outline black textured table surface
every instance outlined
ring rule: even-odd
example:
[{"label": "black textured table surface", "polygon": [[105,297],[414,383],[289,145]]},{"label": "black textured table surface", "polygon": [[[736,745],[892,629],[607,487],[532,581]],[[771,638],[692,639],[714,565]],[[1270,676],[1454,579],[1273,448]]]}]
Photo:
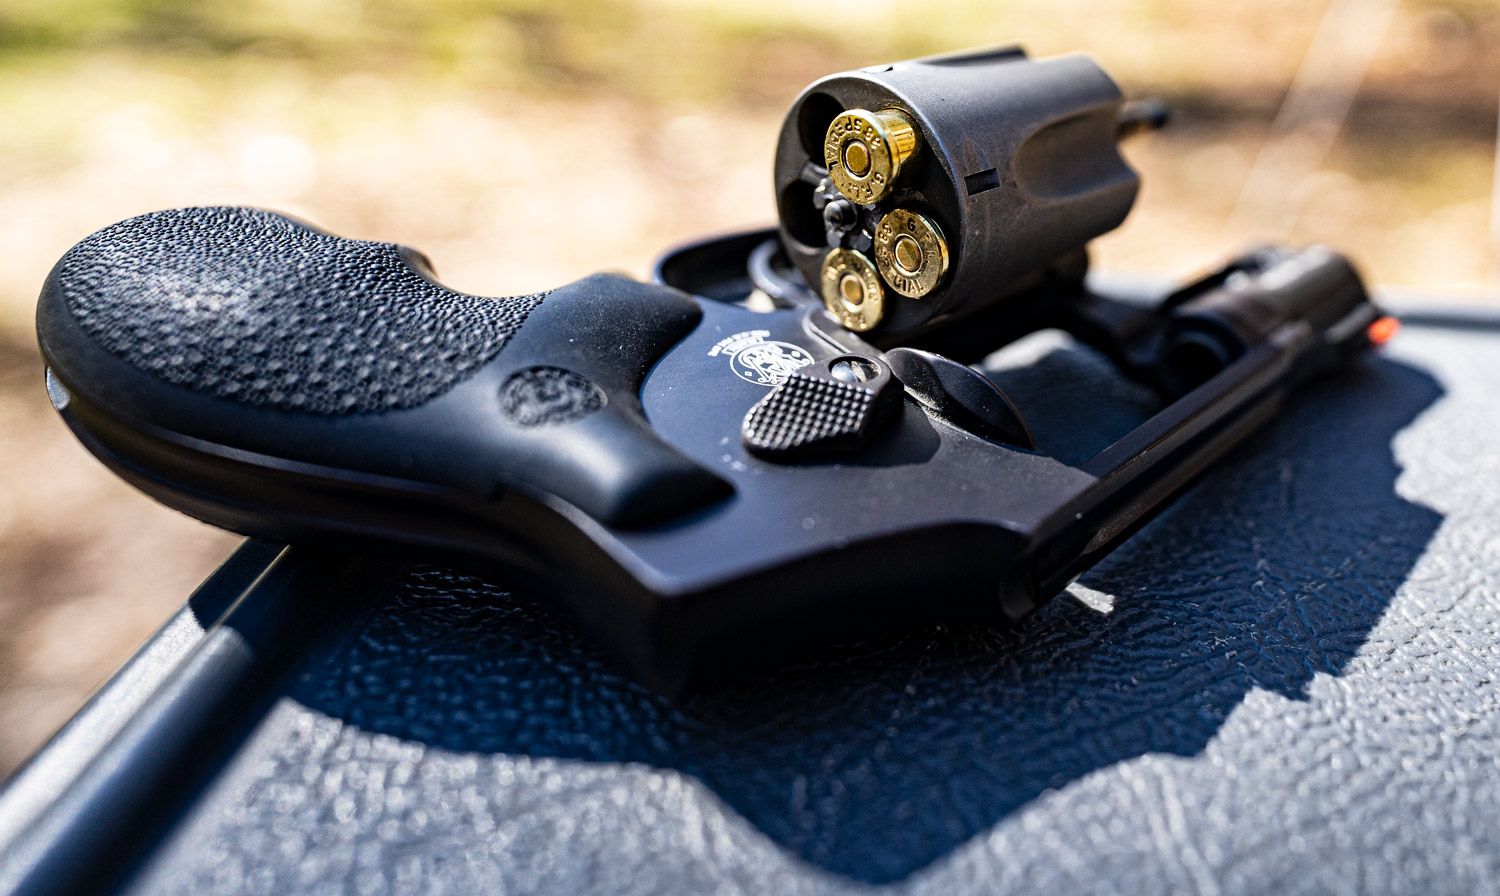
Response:
[{"label": "black textured table surface", "polygon": [[[313,644],[266,711],[133,876],[135,893],[837,893],[882,890],[925,893],[1500,893],[1500,325],[1411,323],[1387,351],[1316,387],[1071,590],[1019,629],[935,628],[832,649],[794,665],[754,672],[675,705],[619,677],[608,659],[544,610],[492,583],[438,567],[410,567]],[[1116,382],[1090,354],[1042,335],[995,362],[995,375],[1034,424],[1043,445],[1076,462],[1152,411],[1150,398]]]}]

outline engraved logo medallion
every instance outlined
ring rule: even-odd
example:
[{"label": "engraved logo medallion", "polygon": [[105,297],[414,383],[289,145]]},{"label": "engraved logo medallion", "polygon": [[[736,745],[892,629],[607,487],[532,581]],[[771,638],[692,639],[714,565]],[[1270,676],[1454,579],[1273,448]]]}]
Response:
[{"label": "engraved logo medallion", "polygon": [[780,385],[796,370],[813,363],[814,359],[807,351],[793,344],[767,339],[769,330],[753,330],[735,334],[717,343],[708,354],[712,356],[728,356],[731,368],[737,376],[753,384],[769,387]]}]

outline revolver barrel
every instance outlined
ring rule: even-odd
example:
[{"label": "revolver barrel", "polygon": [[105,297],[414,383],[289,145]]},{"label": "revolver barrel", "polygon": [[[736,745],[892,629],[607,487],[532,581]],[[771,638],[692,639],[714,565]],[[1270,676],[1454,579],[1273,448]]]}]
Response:
[{"label": "revolver barrel", "polygon": [[1315,333],[1326,334],[1338,342],[1358,332],[1342,332],[1355,327],[1359,332],[1380,317],[1380,311],[1371,303],[1356,271],[1346,257],[1319,245],[1303,249],[1265,248],[1247,255],[1202,282],[1171,297],[1158,365],[1161,384],[1170,395],[1181,395],[1198,386],[1286,325],[1304,323]]}]

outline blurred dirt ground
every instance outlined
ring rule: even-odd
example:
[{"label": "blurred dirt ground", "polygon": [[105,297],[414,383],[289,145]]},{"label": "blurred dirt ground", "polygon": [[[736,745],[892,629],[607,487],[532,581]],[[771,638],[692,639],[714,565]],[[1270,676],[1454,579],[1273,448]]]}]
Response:
[{"label": "blurred dirt ground", "polygon": [[[1133,93],[1165,95],[1176,111],[1171,128],[1128,147],[1147,185],[1128,224],[1096,247],[1098,265],[1190,275],[1256,238],[1327,242],[1350,251],[1376,284],[1417,287],[1451,301],[1490,302],[1500,278],[1491,233],[1500,34],[1500,6],[1475,2],[1402,2],[1367,0],[1303,3],[1094,2],[909,4],[890,2],[696,4],[681,0],[442,0],[421,4],[350,0],[250,0],[229,7],[164,0],[10,0],[0,14],[0,271],[0,651],[0,774],[22,760],[176,607],[237,540],[153,504],[104,472],[68,435],[46,402],[29,316],[50,265],[81,236],[123,217],[170,206],[227,203],[277,207],[347,236],[411,243],[429,254],[447,284],[472,293],[505,294],[553,286],[601,268],[644,274],[655,254],[677,240],[771,222],[770,158],[782,111],[804,84],[827,72],[920,54],[1019,39],[1037,55],[1087,49]],[[1342,87],[1360,86],[1343,127],[1331,130]],[[1299,100],[1274,124],[1299,65],[1307,70]],[[1253,167],[1261,189],[1240,200]]]}]

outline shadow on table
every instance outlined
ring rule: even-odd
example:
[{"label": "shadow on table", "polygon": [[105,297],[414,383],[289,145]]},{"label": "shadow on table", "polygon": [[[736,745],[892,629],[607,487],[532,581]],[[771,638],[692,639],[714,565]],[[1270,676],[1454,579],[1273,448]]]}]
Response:
[{"label": "shadow on table", "polygon": [[[1251,689],[1262,688],[1298,700],[1315,674],[1339,675],[1367,638],[1441,521],[1439,514],[1398,497],[1392,438],[1442,395],[1431,376],[1382,358],[1356,366],[1296,401],[1282,419],[1226,459],[1179,503],[1083,579],[1093,607],[1065,595],[1017,630],[939,627],[828,650],[815,661],[754,674],[675,706],[618,677],[611,663],[564,624],[493,586],[443,570],[419,569],[293,688],[296,700],[360,728],[456,750],[651,764],[690,773],[772,840],[824,869],[870,883],[897,880],[935,861],[1042,794],[1102,768],[1155,751],[1191,757],[1201,751]],[[994,372],[1033,420],[1042,443],[1075,461],[1099,448],[1132,421],[1095,412],[1088,405],[1104,399],[1126,416],[1148,414],[1150,400],[1122,385],[1099,386],[1099,361],[1087,352],[1058,344],[1024,367]]]}]

